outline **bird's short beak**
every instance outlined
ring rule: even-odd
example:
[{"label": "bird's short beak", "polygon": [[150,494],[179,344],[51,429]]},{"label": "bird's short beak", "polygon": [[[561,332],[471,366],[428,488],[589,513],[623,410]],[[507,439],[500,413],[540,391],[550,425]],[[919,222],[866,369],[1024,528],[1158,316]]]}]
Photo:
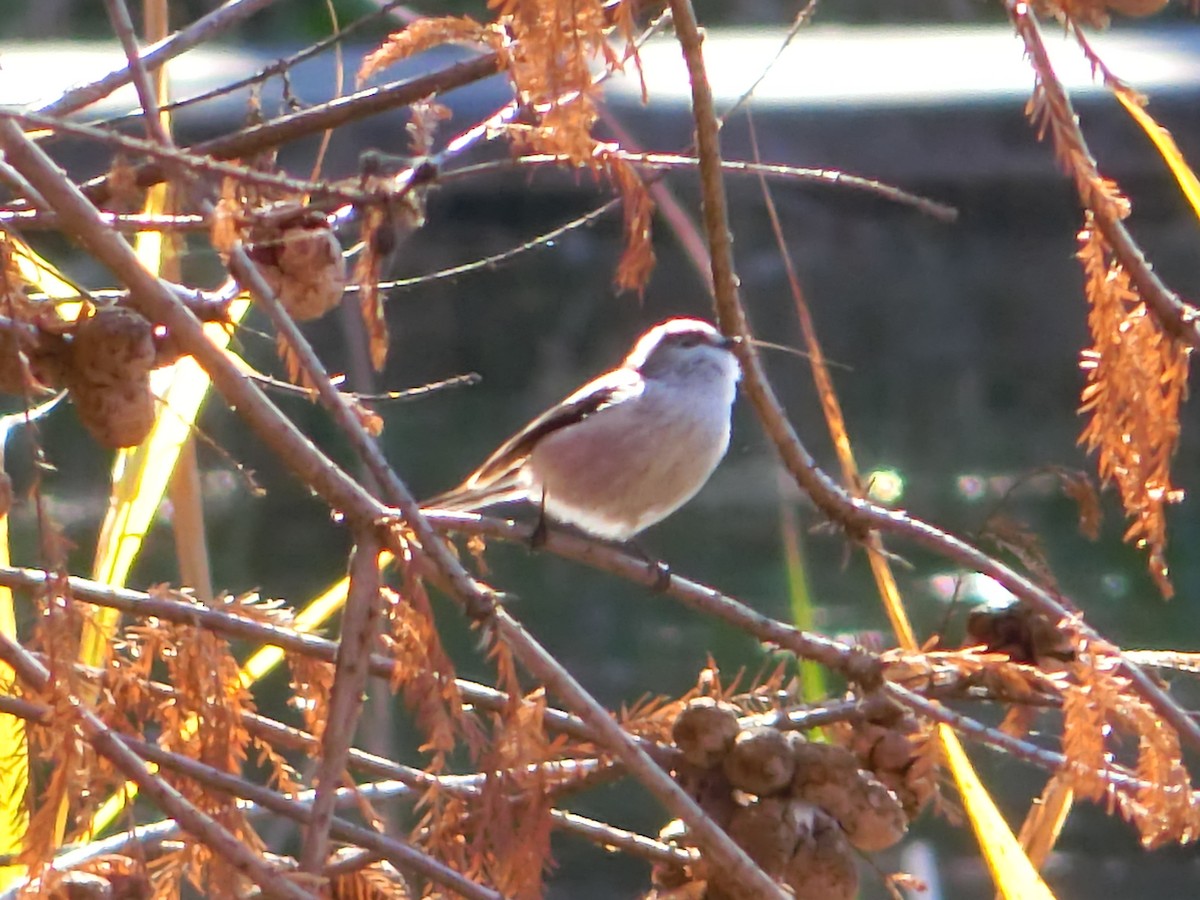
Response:
[{"label": "bird's short beak", "polygon": [[719,345],[718,346],[722,349],[731,350],[738,344],[742,343],[742,337],[736,335],[734,336],[723,336]]}]

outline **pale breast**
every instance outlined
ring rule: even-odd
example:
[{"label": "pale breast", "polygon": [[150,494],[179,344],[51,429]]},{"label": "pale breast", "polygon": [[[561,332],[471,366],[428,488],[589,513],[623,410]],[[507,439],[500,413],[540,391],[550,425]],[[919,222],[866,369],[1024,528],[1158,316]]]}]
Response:
[{"label": "pale breast", "polygon": [[539,443],[526,466],[535,503],[542,493],[548,515],[606,538],[623,541],[666,517],[698,492],[722,458],[729,443],[729,409],[733,393],[717,390],[698,397],[694,391],[682,398],[672,386],[658,384],[634,400],[601,410],[578,424],[548,436]]}]

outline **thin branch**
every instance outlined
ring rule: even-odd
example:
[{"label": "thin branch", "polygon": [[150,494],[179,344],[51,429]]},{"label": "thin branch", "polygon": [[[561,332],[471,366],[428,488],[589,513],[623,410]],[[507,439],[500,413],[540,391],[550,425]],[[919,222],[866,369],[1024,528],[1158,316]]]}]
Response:
[{"label": "thin branch", "polygon": [[[271,5],[276,0],[228,0],[222,6],[141,52],[138,58],[146,71],[153,71],[172,59],[209,40],[249,16]],[[97,102],[132,80],[131,68],[127,65],[109,73],[96,81],[70,89],[58,98],[40,106],[36,111],[53,116],[64,116]]]},{"label": "thin branch", "polygon": [[182,166],[193,172],[220,177],[227,177],[243,183],[284,190],[296,194],[308,194],[344,203],[367,205],[378,202],[380,198],[336,183],[298,179],[285,175],[261,171],[249,167],[215,160],[204,154],[176,149],[171,145],[158,143],[128,136],[104,129],[70,122],[42,115],[5,110],[4,116],[20,123],[26,128],[44,128],[62,133],[80,136],[131,153],[143,154],[159,160],[163,166]]},{"label": "thin branch", "polygon": [[[320,54],[330,47],[340,43],[367,24],[385,17],[395,7],[400,5],[404,0],[390,0],[382,8],[362,16],[324,38],[297,52],[274,61],[253,74],[215,88],[161,105],[161,111],[170,113],[228,95],[243,88],[264,82],[275,76],[283,76],[299,64]],[[139,117],[143,114],[139,111],[87,123],[94,126],[108,126]]]},{"label": "thin branch", "polygon": [[163,126],[156,91],[140,58],[137,38],[125,0],[104,0],[109,19],[126,55],[132,81],[143,111],[143,125],[150,140],[167,149],[173,145],[172,138]]},{"label": "thin branch", "polygon": [[[370,116],[404,106],[434,94],[442,94],[491,76],[500,71],[498,58],[492,53],[438,71],[364,90],[233,133],[204,141],[186,148],[189,154],[225,161],[244,157]],[[149,161],[136,168],[137,185],[147,187],[162,181],[166,176],[163,164]],[[100,204],[109,198],[107,176],[102,176],[84,185],[84,194]]]},{"label": "thin branch", "polygon": [[1116,763],[1110,763],[1102,769],[1095,771],[1080,765],[1065,755],[1020,739],[957,712],[937,701],[926,698],[897,684],[888,682],[883,689],[886,694],[925,718],[948,725],[958,733],[972,740],[1011,755],[1018,759],[1051,772],[1065,771],[1083,773],[1104,780],[1114,788],[1134,792],[1144,790],[1153,786]]},{"label": "thin branch", "polygon": [[[109,225],[123,232],[156,231],[176,231],[189,232],[208,230],[212,225],[206,216],[191,214],[161,215],[157,214],[101,212],[103,220]],[[15,224],[27,230],[59,230],[63,226],[55,214],[28,209],[0,209],[0,226]],[[27,196],[29,191],[23,191]]]},{"label": "thin branch", "polygon": [[330,690],[328,710],[321,738],[321,755],[315,776],[316,792],[300,858],[301,870],[318,874],[325,865],[336,792],[341,780],[355,732],[369,675],[369,656],[379,632],[381,616],[380,596],[379,545],[374,533],[366,532],[360,536],[349,566],[350,583],[342,616],[341,632],[335,665],[335,678]]},{"label": "thin branch", "polygon": [[[491,269],[527,252],[546,247],[565,234],[590,224],[619,206],[622,202],[620,197],[615,197],[563,225],[507,250],[466,263],[423,275],[402,279],[380,282],[375,286],[379,290],[407,290],[433,282],[465,274],[482,269]],[[358,293],[361,289],[361,285],[347,285],[345,293]]]},{"label": "thin branch", "polygon": [[[886,183],[832,169],[812,168],[734,160],[719,160],[719,168],[733,174],[755,176],[763,175],[784,180],[844,187],[872,194],[889,201],[910,206],[940,221],[954,222],[958,211],[953,207],[912,193]],[[554,154],[527,154],[516,158],[492,160],[465,166],[441,173],[438,179],[443,184],[488,171],[518,166],[535,166],[558,165],[567,160],[566,156]],[[614,156],[636,167],[657,171],[702,169],[699,159],[686,155],[661,153],[634,153],[615,151]]]}]

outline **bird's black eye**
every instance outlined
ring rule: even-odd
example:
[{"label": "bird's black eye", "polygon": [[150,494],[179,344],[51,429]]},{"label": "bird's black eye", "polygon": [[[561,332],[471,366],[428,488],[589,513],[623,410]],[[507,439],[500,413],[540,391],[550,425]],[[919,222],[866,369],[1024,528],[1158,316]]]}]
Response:
[{"label": "bird's black eye", "polygon": [[692,348],[700,345],[701,341],[701,336],[694,334],[685,334],[680,337],[679,342],[682,347],[687,348]]}]

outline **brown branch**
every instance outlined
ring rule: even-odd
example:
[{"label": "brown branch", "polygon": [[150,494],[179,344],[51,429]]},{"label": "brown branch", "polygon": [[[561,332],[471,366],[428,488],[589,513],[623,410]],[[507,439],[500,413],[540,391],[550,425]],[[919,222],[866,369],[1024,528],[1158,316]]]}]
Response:
[{"label": "brown branch", "polygon": [[[153,71],[172,59],[220,34],[241,20],[271,5],[276,0],[228,0],[222,6],[141,52],[138,58],[146,71]],[[131,81],[133,76],[130,67],[127,65],[111,72],[94,82],[72,88],[55,100],[41,106],[37,111],[49,115],[64,116],[97,102]]]},{"label": "brown branch", "polygon": [[131,78],[143,112],[143,125],[150,140],[163,147],[172,147],[173,141],[160,118],[158,99],[148,72],[140,59],[137,38],[125,0],[104,0],[109,19],[126,55]]},{"label": "brown branch", "polygon": [[[143,761],[78,698],[72,697],[70,701],[83,734],[96,751],[107,759],[165,813],[178,821],[181,827],[196,837],[246,877],[258,884],[266,896],[302,900],[311,897],[309,893],[287,880],[286,876],[260,857],[211,817],[197,808],[160,777],[149,770]],[[40,692],[55,689],[50,672],[22,647],[6,635],[0,634],[0,655],[13,669],[21,680]]]},{"label": "brown branch", "polygon": [[1027,763],[1052,772],[1086,772],[1089,776],[1101,778],[1114,788],[1134,792],[1153,787],[1149,782],[1140,779],[1126,768],[1111,762],[1104,769],[1093,772],[1065,755],[1022,740],[955,711],[937,701],[926,698],[897,684],[889,682],[882,688],[886,694],[923,717],[949,726],[957,732],[971,740],[1009,754]]},{"label": "brown branch", "polygon": [[[488,54],[435,72],[363,90],[257,125],[186,147],[188,154],[224,161],[244,157],[370,116],[404,106],[431,95],[441,94],[493,75],[500,71],[496,54]],[[147,162],[136,169],[137,185],[147,187],[165,180],[166,172],[161,162]],[[84,185],[84,194],[101,205],[109,198],[106,175]]]},{"label": "brown branch", "polygon": [[[542,548],[563,558],[579,562],[649,588],[655,588],[692,609],[719,619],[767,644],[774,645],[853,678],[871,678],[869,673],[875,666],[875,656],[868,651],[812,633],[805,632],[762,614],[718,590],[672,573],[664,586],[662,573],[647,566],[644,560],[608,543],[594,540],[564,529],[549,528]],[[530,529],[508,521],[474,515],[429,510],[425,516],[440,529],[497,538],[528,545]]]},{"label": "brown branch", "polygon": [[[720,169],[732,174],[769,177],[782,180],[847,188],[872,194],[885,200],[912,207],[942,222],[955,222],[958,214],[955,208],[886,183],[833,169],[802,167],[737,160],[720,160]],[[568,156],[555,154],[526,154],[515,158],[491,160],[460,167],[443,173],[439,177],[439,182],[448,183],[483,172],[513,167],[559,165],[568,160]],[[700,167],[699,159],[683,154],[616,151],[613,156],[636,167],[653,171],[694,170]]]},{"label": "brown branch", "polygon": [[315,777],[316,790],[311,813],[311,823],[306,833],[300,860],[301,871],[317,873],[324,867],[337,789],[341,781],[357,724],[369,675],[369,656],[379,631],[381,614],[380,601],[379,545],[374,533],[364,532],[355,548],[349,569],[350,582],[342,616],[341,631],[335,666],[335,678],[330,691],[329,706],[321,738],[321,756]]},{"label": "brown branch", "polygon": [[[125,232],[154,231],[204,231],[210,228],[211,224],[207,217],[194,214],[160,215],[138,213],[124,214],[101,212],[103,219],[108,225]],[[27,230],[61,230],[62,224],[54,213],[27,209],[2,209],[0,213],[0,227],[12,224]]]},{"label": "brown branch", "polygon": [[[158,161],[135,168],[139,184],[144,187],[165,179],[167,170],[181,166],[192,172],[232,179],[242,183],[283,190],[298,195],[307,194],[340,202],[367,205],[378,201],[377,197],[341,184],[301,179],[216,160],[209,155],[190,150],[178,150],[171,144],[163,144],[84,124],[75,123],[39,114],[5,111],[5,115],[28,129],[41,128],[88,139],[128,153],[150,156]],[[143,184],[142,174],[147,165],[156,166],[156,180]],[[4,211],[4,215],[13,216],[13,211]],[[85,192],[95,200],[94,193]]]}]

